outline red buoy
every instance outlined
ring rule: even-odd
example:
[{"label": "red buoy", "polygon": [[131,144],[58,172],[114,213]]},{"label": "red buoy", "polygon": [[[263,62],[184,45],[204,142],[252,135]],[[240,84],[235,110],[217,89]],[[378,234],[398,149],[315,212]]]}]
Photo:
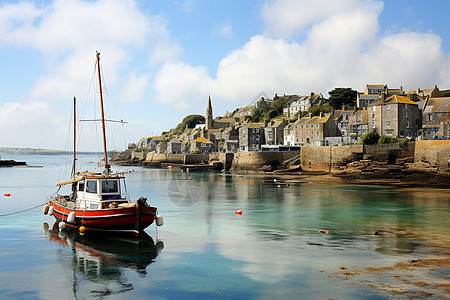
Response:
[{"label": "red buoy", "polygon": [[236,210],[236,212],[235,213],[239,215],[242,215],[242,211],[240,210]]},{"label": "red buoy", "polygon": [[189,180],[193,180],[191,177]]},{"label": "red buoy", "polygon": [[12,195],[9,193],[5,193],[4,196],[6,197],[10,197]]},{"label": "red buoy", "polygon": [[255,181],[257,180],[253,180],[253,183],[257,182]]}]

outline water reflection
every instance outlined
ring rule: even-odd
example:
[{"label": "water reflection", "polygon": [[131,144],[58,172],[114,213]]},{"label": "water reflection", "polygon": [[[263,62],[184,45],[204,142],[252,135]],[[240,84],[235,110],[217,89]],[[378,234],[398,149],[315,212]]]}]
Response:
[{"label": "water reflection", "polygon": [[[100,297],[125,293],[134,289],[133,284],[128,282],[126,274],[126,270],[133,270],[141,277],[146,277],[147,273],[147,267],[154,262],[159,253],[163,250],[164,244],[161,240],[155,243],[152,237],[145,233],[139,239],[96,235],[91,234],[87,235],[80,235],[77,231],[71,230],[59,230],[57,222],[50,229],[48,224],[44,222],[43,227],[50,241],[56,242],[63,246],[57,252],[58,260],[62,262],[70,262],[65,266],[72,269],[73,274],[72,289],[75,299],[79,294],[84,295],[88,294],[96,297]],[[61,250],[69,246],[72,250],[72,257],[67,257],[67,252]]]}]

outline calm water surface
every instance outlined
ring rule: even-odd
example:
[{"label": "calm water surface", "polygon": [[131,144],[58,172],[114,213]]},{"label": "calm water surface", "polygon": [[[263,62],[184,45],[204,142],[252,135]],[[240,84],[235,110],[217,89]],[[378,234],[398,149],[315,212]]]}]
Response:
[{"label": "calm water surface", "polygon": [[[0,299],[208,299],[213,298],[252,299],[293,298],[316,299],[328,298],[351,299],[385,299],[393,296],[372,289],[363,284],[350,284],[332,275],[343,267],[359,268],[389,266],[398,262],[449,253],[450,219],[450,199],[447,190],[354,185],[316,184],[304,182],[292,187],[287,187],[273,182],[273,177],[228,175],[213,173],[182,173],[176,170],[164,170],[137,168],[127,176],[127,187],[132,200],[144,195],[150,204],[157,206],[166,224],[158,229],[153,225],[146,230],[149,236],[138,241],[121,238],[104,238],[69,232],[53,230],[54,218],[42,215],[42,206],[17,214],[5,215],[44,203],[47,196],[56,190],[55,183],[67,179],[62,174],[68,169],[60,156],[5,156],[1,159],[26,160],[28,164],[44,166],[39,168],[0,168]],[[79,161],[92,170],[96,166],[97,158],[83,157]],[[242,210],[242,215],[235,214],[235,210]],[[12,197],[4,197],[4,193],[11,193]],[[318,230],[329,230],[327,235]]]}]

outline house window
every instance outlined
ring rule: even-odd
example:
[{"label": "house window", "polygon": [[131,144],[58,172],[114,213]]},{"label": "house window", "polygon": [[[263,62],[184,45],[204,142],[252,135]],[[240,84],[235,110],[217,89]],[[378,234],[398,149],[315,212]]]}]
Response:
[{"label": "house window", "polygon": [[387,121],[386,125],[387,127],[391,127],[391,122],[389,121]]},{"label": "house window", "polygon": [[376,123],[374,122],[372,122],[372,128],[375,129],[376,127]]},{"label": "house window", "polygon": [[405,109],[405,118],[409,117],[408,116],[408,111],[409,110]]},{"label": "house window", "polygon": [[409,121],[406,121],[406,128],[409,128]]},{"label": "house window", "polygon": [[375,114],[372,114],[372,120],[375,120]]},{"label": "house window", "polygon": [[358,115],[357,117],[356,115],[356,120],[357,122],[361,122],[362,120],[362,116]]},{"label": "house window", "polygon": [[386,110],[390,110],[390,104],[387,104],[386,106]]},{"label": "house window", "polygon": [[319,131],[317,131],[317,136],[319,136]]},{"label": "house window", "polygon": [[386,129],[385,131],[386,135],[390,136],[393,135],[394,132],[393,129]]},{"label": "house window", "polygon": [[343,136],[345,136],[346,135],[346,131],[344,130],[341,131]]},{"label": "house window", "polygon": [[347,120],[348,118],[348,117],[345,113],[343,116],[343,120]]},{"label": "house window", "polygon": [[375,112],[376,109],[375,106],[372,106],[372,112]]},{"label": "house window", "polygon": [[304,138],[301,138],[301,142],[304,142]]},{"label": "house window", "polygon": [[312,131],[311,129],[311,135],[315,134],[314,133],[313,129]]},{"label": "house window", "polygon": [[427,118],[428,116],[427,120],[428,119],[429,122],[433,120],[432,114],[428,114]]}]

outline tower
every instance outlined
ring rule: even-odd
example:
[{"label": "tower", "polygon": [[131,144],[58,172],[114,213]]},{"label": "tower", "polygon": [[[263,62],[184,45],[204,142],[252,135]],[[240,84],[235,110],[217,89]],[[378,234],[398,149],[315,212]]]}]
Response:
[{"label": "tower", "polygon": [[208,102],[206,111],[205,124],[205,128],[206,130],[213,129],[213,115],[211,102],[210,95],[208,98]]}]

